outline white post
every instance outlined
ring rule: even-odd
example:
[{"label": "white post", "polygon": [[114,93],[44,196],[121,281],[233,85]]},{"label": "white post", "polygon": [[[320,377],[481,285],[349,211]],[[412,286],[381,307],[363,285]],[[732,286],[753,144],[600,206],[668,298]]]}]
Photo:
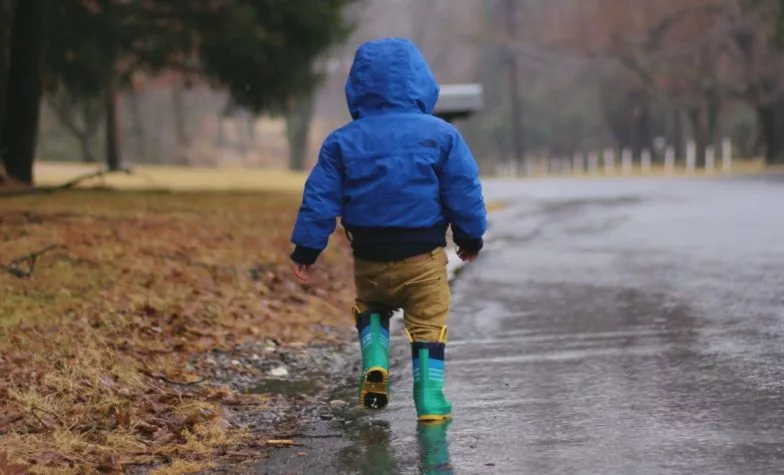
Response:
[{"label": "white post", "polygon": [[696,166],[696,145],[694,141],[690,141],[687,143],[686,158],[686,170],[688,174],[694,173]]},{"label": "white post", "polygon": [[573,167],[575,172],[578,173],[583,173],[585,169],[584,158],[583,154],[578,152],[573,155]]},{"label": "white post", "polygon": [[597,174],[599,170],[599,156],[598,152],[593,151],[588,154],[588,166],[590,174]]},{"label": "white post", "polygon": [[675,149],[671,146],[667,146],[665,153],[665,173],[670,173],[674,172],[675,164]]},{"label": "white post", "polygon": [[651,152],[648,148],[644,148],[641,153],[641,172],[644,176],[650,174],[651,168],[651,163],[652,159],[651,156]]},{"label": "white post", "polygon": [[571,174],[572,172],[572,163],[571,159],[567,156],[568,157],[562,157],[561,159],[562,167],[563,171],[567,174]]},{"label": "white post", "polygon": [[731,171],[732,163],[732,146],[730,138],[725,138],[722,142],[722,166],[723,172],[727,173]]},{"label": "white post", "polygon": [[626,148],[622,152],[621,164],[622,170],[622,174],[627,175],[631,174],[632,170],[632,165],[633,153],[631,149]]},{"label": "white post", "polygon": [[547,168],[548,174],[558,174],[559,170],[558,169],[558,163],[556,160],[549,156],[544,156],[543,160],[544,160]]},{"label": "white post", "polygon": [[603,162],[604,170],[605,174],[615,174],[615,150],[608,148],[603,151]]},{"label": "white post", "polygon": [[542,171],[543,175],[547,176],[551,173],[550,172],[548,157],[544,155],[540,155],[538,160],[540,169]]},{"label": "white post", "polygon": [[705,152],[705,169],[706,173],[713,173],[715,168],[715,150],[713,146],[707,146]]},{"label": "white post", "polygon": [[526,175],[531,176],[532,176],[536,174],[536,169],[535,164],[532,157],[528,156],[525,159],[525,161],[524,166]]}]

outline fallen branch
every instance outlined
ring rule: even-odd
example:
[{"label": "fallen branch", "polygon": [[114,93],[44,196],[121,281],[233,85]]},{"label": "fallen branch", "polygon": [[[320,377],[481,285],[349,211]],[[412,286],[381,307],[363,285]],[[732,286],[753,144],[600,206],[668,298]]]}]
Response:
[{"label": "fallen branch", "polygon": [[106,170],[98,171],[91,173],[79,176],[67,182],[57,186],[53,187],[53,191],[60,191],[70,189],[89,179],[102,177],[110,174],[119,173],[123,173],[130,176],[133,172],[129,169],[120,169],[118,170]]},{"label": "fallen branch", "polygon": [[66,249],[66,247],[62,245],[51,245],[40,250],[15,259],[6,265],[0,265],[0,269],[20,279],[30,279],[34,273],[35,265],[39,257],[50,251],[57,249]]},{"label": "fallen branch", "polygon": [[44,429],[51,430],[52,428],[51,424],[48,424],[41,419],[35,411],[36,410],[31,410],[30,414],[33,416]]},{"label": "fallen branch", "polygon": [[289,434],[280,436],[278,436],[278,439],[288,439],[290,440],[298,438],[313,439],[343,438],[343,435],[339,434],[326,434],[320,435],[300,433]]},{"label": "fallen branch", "polygon": [[288,447],[301,446],[300,444],[296,444],[295,441],[291,440],[272,439],[265,441],[266,445],[270,446],[281,447]]},{"label": "fallen branch", "polygon": [[52,417],[59,421],[62,426],[64,427],[68,427],[68,425],[64,419],[58,414],[54,412],[35,406],[31,407],[31,409],[34,415],[36,411],[39,411]]},{"label": "fallen branch", "polygon": [[54,186],[17,189],[5,191],[0,191],[0,197],[13,197],[55,193],[57,192],[69,190],[74,188],[83,182],[92,179],[118,173],[129,175],[133,173],[130,169],[121,169],[117,170],[101,170],[78,176],[67,182]]}]

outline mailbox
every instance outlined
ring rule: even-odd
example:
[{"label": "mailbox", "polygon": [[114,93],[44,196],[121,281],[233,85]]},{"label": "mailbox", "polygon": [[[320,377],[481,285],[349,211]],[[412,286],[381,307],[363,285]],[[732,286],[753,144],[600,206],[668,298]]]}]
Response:
[{"label": "mailbox", "polygon": [[481,84],[447,84],[440,87],[440,94],[434,110],[433,114],[449,122],[465,118],[482,109],[484,105],[483,94],[483,89]]}]

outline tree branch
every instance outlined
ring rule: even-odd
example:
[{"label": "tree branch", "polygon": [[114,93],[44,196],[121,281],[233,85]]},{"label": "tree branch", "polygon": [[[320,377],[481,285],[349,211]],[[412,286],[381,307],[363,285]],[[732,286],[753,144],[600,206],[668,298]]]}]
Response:
[{"label": "tree branch", "polygon": [[721,13],[726,11],[726,7],[720,4],[708,4],[694,7],[684,7],[677,11],[665,17],[655,26],[649,30],[646,42],[646,49],[651,49],[658,48],[661,44],[668,32],[681,21],[692,14],[711,13]]},{"label": "tree branch", "polygon": [[79,137],[84,133],[76,125],[74,119],[69,113],[73,106],[73,104],[67,105],[59,102],[55,97],[50,95],[47,99],[47,103],[49,104],[51,110],[60,123],[70,131],[75,137]]},{"label": "tree branch", "polygon": [[48,194],[73,189],[81,183],[89,179],[101,177],[112,174],[121,173],[132,176],[133,172],[129,169],[113,170],[102,170],[82,175],[62,184],[50,187],[45,187],[29,188],[5,191],[0,191],[0,198],[7,197],[30,196],[28,195]]},{"label": "tree branch", "polygon": [[188,386],[192,386],[200,384],[208,380],[210,378],[201,378],[197,380],[193,381],[184,382],[176,381],[172,380],[165,376],[159,374],[155,374],[151,371],[144,369],[139,371],[146,376],[151,377],[149,378],[157,379],[171,385],[187,387]]},{"label": "tree branch", "polygon": [[0,265],[0,270],[4,271],[20,279],[28,279],[32,277],[38,258],[50,251],[57,249],[66,249],[66,247],[62,245],[51,245],[42,249],[20,257],[13,260],[7,265]]}]

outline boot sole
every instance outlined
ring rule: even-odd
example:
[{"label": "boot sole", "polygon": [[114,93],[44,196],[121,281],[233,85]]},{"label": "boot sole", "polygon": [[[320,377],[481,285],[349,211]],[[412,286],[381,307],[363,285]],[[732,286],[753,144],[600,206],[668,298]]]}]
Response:
[{"label": "boot sole", "polygon": [[387,387],[387,383],[389,375],[386,369],[378,367],[374,367],[367,370],[364,376],[363,382],[360,394],[360,402],[366,408],[372,410],[380,410],[385,409],[388,405],[389,400]]}]

